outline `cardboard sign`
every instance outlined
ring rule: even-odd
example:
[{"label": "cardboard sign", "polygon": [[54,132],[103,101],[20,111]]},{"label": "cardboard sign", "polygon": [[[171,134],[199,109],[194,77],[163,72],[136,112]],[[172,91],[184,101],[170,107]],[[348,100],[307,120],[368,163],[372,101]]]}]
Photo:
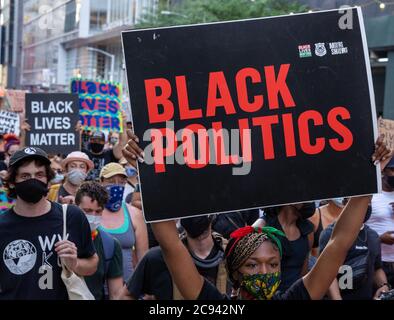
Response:
[{"label": "cardboard sign", "polygon": [[80,133],[76,129],[79,118],[79,104],[77,95],[62,93],[56,93],[42,94],[26,94],[26,118],[32,129],[26,133],[26,146],[36,146],[41,148],[49,154],[62,154],[66,155],[74,151],[80,150]]},{"label": "cardboard sign", "polygon": [[[146,221],[154,221],[207,214],[219,213],[338,197],[376,193],[381,189],[380,170],[372,163],[371,158],[378,131],[369,60],[361,9],[355,8],[341,12],[336,10],[313,13],[228,22],[164,28],[126,31],[122,35],[134,128],[145,154],[145,164],[138,163],[144,212]],[[346,27],[346,15],[352,15],[352,27]]]},{"label": "cardboard sign", "polygon": [[6,96],[9,102],[12,111],[17,112],[24,112],[25,104],[25,99],[26,91],[22,90],[15,90],[7,89],[6,92]]},{"label": "cardboard sign", "polygon": [[0,133],[3,134],[9,133],[13,133],[17,136],[19,136],[20,132],[20,119],[18,114],[13,112],[10,112],[2,110],[1,112],[0,110]]},{"label": "cardboard sign", "polygon": [[384,141],[389,149],[392,151],[394,150],[394,120],[379,118],[378,120],[378,124],[379,134],[384,134]]},{"label": "cardboard sign", "polygon": [[79,95],[80,105],[80,117],[83,129],[88,130],[108,131],[123,132],[123,126],[121,114],[122,106],[122,89],[121,84],[117,83],[73,79],[71,83],[71,92]]}]

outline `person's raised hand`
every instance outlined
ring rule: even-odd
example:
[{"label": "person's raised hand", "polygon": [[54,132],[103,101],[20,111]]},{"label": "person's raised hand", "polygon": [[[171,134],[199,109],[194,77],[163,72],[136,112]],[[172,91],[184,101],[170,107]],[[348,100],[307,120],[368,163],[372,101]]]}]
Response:
[{"label": "person's raised hand", "polygon": [[82,124],[81,120],[78,120],[78,121],[75,127],[75,131],[80,132],[82,133],[83,129],[82,128]]},{"label": "person's raised hand", "polygon": [[384,168],[383,163],[384,165],[388,164],[384,161],[388,159],[393,155],[391,155],[391,151],[387,147],[385,143],[384,142],[384,134],[380,135],[376,142],[375,146],[375,150],[372,156],[372,161],[373,161],[375,165],[381,163],[382,169],[381,167],[382,171]]},{"label": "person's raised hand", "polygon": [[21,125],[21,130],[25,131],[29,131],[31,130],[31,126],[30,125],[27,121],[27,119],[25,119]]},{"label": "person's raised hand", "polygon": [[126,145],[123,149],[122,151],[123,155],[128,162],[133,166],[136,167],[136,160],[138,159],[139,162],[143,163],[144,161],[144,153],[142,149],[138,146],[139,141],[138,137],[130,130],[128,128],[127,133],[129,139]]},{"label": "person's raised hand", "polygon": [[60,196],[59,197],[59,203],[64,204],[74,204],[75,200],[75,197],[71,195],[67,196],[64,196],[66,197]]},{"label": "person's raised hand", "polygon": [[380,236],[380,238],[382,243],[389,245],[393,245],[394,243],[394,231],[388,231],[384,233]]}]

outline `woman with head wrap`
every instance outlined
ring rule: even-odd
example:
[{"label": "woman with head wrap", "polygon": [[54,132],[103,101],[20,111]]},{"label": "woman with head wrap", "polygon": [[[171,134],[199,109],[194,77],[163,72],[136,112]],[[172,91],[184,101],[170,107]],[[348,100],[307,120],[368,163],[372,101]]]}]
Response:
[{"label": "woman with head wrap", "polygon": [[[264,299],[297,300],[308,299],[317,300],[322,299],[338,272],[346,257],[348,251],[355,241],[363,222],[371,196],[358,196],[350,199],[338,220],[328,243],[312,270],[292,285],[289,289],[282,293],[277,292],[280,282],[280,278],[282,247],[279,239],[284,234],[272,227],[244,227],[233,232],[225,253],[228,272],[238,293],[237,298],[242,299]],[[199,299],[203,300],[224,299],[215,287],[203,278],[198,272],[188,251],[179,238],[175,221],[152,223],[154,234],[161,247],[163,255],[174,282],[185,299]],[[123,153],[125,157],[131,164],[135,164],[136,159],[143,156],[142,150],[138,146],[138,139],[130,131],[129,135],[131,139]],[[377,141],[374,153],[372,157],[373,161],[383,161],[388,158],[390,152],[383,143],[382,135]]]}]

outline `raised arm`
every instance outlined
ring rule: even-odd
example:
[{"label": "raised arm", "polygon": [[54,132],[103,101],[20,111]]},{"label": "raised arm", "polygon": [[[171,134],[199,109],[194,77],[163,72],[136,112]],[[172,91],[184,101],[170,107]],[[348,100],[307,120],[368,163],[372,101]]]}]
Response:
[{"label": "raised arm", "polygon": [[31,130],[31,126],[28,123],[26,119],[25,120],[24,118],[22,122],[22,117],[21,118],[21,123],[20,138],[19,136],[20,142],[20,148],[22,149],[26,144],[26,133]]},{"label": "raised arm", "polygon": [[[339,269],[345,260],[348,251],[356,239],[364,220],[367,209],[371,199],[371,196],[352,197],[343,210],[335,226],[330,239],[327,245],[319,257],[315,265],[309,273],[303,277],[304,284],[312,300],[317,300],[322,298],[329,288],[332,282],[337,275]],[[372,162],[383,161],[388,158],[390,151],[385,147],[382,136],[377,140],[375,152],[372,157]]]},{"label": "raised arm", "polygon": [[121,134],[120,132],[119,139],[119,140],[113,148],[113,153],[115,158],[119,160],[120,159],[122,158],[122,150],[125,146],[127,143],[127,135],[126,131],[127,127],[127,119],[126,115],[124,111],[122,111],[123,130]]},{"label": "raised arm", "polygon": [[163,256],[169,270],[172,278],[183,297],[187,300],[193,300],[197,299],[203,286],[204,279],[199,273],[188,251],[181,241],[178,234],[175,221],[166,221],[164,222],[152,223],[152,227],[155,237],[159,243],[162,250]]}]

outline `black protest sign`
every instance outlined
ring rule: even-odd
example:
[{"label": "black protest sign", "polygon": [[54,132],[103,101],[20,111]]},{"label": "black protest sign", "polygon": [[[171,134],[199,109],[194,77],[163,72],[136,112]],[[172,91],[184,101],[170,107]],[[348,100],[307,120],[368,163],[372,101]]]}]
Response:
[{"label": "black protest sign", "polygon": [[1,112],[0,110],[0,133],[3,134],[9,133],[13,133],[18,136],[19,136],[20,130],[20,119],[18,114],[16,113],[2,110]]},{"label": "black protest sign", "polygon": [[26,133],[26,146],[37,146],[43,149],[50,154],[67,154],[73,151],[80,150],[80,134],[75,130],[79,120],[79,104],[78,95],[74,94],[58,93],[54,93],[44,94],[39,93],[35,94],[26,94],[26,118],[32,129]]},{"label": "black protest sign", "polygon": [[341,12],[336,10],[323,12],[210,24],[129,31],[122,34],[134,128],[145,154],[145,164],[139,166],[144,213],[147,222],[203,214],[224,212],[337,197],[376,193],[380,190],[380,171],[371,161],[377,129],[373,91],[361,9],[354,8]]}]

